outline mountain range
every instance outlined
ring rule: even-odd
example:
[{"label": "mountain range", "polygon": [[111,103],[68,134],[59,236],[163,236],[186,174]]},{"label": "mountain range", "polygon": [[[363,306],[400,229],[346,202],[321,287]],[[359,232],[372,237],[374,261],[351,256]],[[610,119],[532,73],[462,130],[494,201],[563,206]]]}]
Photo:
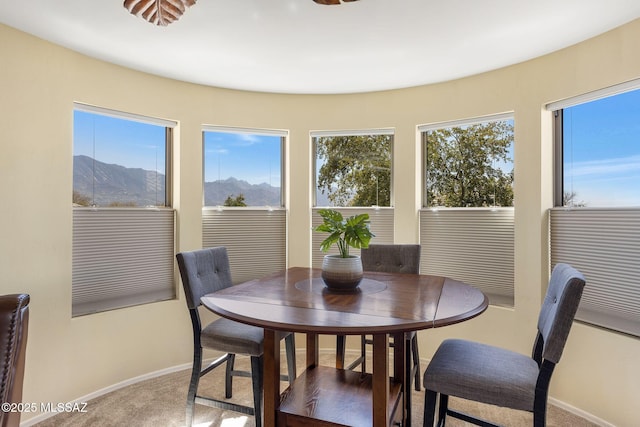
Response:
[{"label": "mountain range", "polygon": [[[87,204],[94,204],[98,206],[163,206],[165,198],[165,175],[152,171],[136,168],[128,168],[120,165],[104,163],[85,155],[76,155],[74,159],[73,185],[74,193],[74,202],[84,198]],[[242,194],[248,206],[280,206],[280,188],[265,183],[259,184],[251,184],[245,181],[231,177],[224,180],[220,180],[204,183],[205,206],[217,206],[224,205],[225,200],[229,197],[235,198]]]}]

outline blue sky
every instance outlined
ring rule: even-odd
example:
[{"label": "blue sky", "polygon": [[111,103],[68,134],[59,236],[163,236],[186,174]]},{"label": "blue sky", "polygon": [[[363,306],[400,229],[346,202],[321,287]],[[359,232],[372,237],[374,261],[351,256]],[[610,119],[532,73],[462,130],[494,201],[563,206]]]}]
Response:
[{"label": "blue sky", "polygon": [[140,168],[165,173],[165,128],[161,126],[143,123],[75,110],[74,115],[74,155],[85,155],[96,159],[104,163],[115,164],[131,168]]},{"label": "blue sky", "polygon": [[640,89],[619,95],[564,109],[564,192],[576,192],[576,202],[585,202],[586,206],[594,207],[605,206],[640,206]]},{"label": "blue sky", "polygon": [[252,184],[266,183],[275,187],[281,187],[281,136],[269,136],[243,133],[213,132],[208,131],[204,135],[204,165],[205,182],[210,182],[231,177],[247,181]]}]

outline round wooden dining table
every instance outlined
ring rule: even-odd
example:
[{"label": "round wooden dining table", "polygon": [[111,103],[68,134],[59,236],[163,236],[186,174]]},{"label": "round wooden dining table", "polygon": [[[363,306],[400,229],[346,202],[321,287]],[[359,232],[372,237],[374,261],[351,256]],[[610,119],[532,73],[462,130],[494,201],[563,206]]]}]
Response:
[{"label": "round wooden dining table", "polygon": [[[450,325],[471,319],[486,310],[489,301],[481,291],[469,285],[446,277],[410,274],[366,272],[360,286],[352,292],[329,291],[322,282],[320,269],[293,267],[265,277],[236,285],[203,297],[202,304],[216,314],[240,322],[264,328],[264,426],[362,426],[387,427],[394,422],[409,427],[411,404],[408,375],[410,354],[404,345],[394,345],[391,360],[389,353],[389,337],[393,337],[393,342],[405,342],[405,334],[414,331]],[[319,365],[318,335],[373,335],[373,360],[371,374]],[[277,331],[286,331],[306,334],[306,368],[284,392],[280,388],[280,344]]]}]

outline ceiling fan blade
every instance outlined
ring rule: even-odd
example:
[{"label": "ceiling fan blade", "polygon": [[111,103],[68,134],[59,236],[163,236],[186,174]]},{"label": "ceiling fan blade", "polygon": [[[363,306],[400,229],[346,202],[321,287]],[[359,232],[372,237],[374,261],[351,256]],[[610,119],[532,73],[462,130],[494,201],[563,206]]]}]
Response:
[{"label": "ceiling fan blade", "polygon": [[187,8],[195,4],[197,0],[124,0],[123,5],[130,13],[136,16],[141,17],[149,22],[159,26],[165,26],[176,21],[180,18]]}]

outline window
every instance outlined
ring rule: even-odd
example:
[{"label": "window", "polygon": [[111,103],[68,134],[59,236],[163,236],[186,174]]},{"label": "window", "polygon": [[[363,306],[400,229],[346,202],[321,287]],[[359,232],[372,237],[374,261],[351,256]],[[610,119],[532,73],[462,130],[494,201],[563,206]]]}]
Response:
[{"label": "window", "polygon": [[373,130],[367,131],[328,132],[313,132],[312,137],[315,153],[315,206],[334,207],[352,207],[391,206],[392,149],[393,133],[389,130]]},{"label": "window", "polygon": [[587,282],[576,319],[595,325],[640,337],[640,220],[640,97],[640,80],[619,85],[548,105],[548,109],[554,112],[556,124],[556,162],[555,207],[550,213],[551,267],[559,262],[569,263],[584,273]]},{"label": "window", "polygon": [[75,103],[74,107],[73,160],[73,194],[72,315],[77,316],[140,304],[175,298],[174,271],[174,211],[168,207],[170,198],[169,171],[172,129],[176,122],[136,115]]},{"label": "window", "polygon": [[263,276],[286,268],[287,211],[284,207],[284,153],[288,132],[280,130],[233,128],[207,125],[203,127],[204,188],[203,227],[203,247],[225,246],[228,251],[234,284]]},{"label": "window", "polygon": [[582,207],[640,207],[640,89],[564,108],[557,111],[558,123],[561,127],[562,169],[562,201],[561,206]]},{"label": "window", "polygon": [[204,206],[244,207],[283,207],[282,181],[283,177],[283,149],[286,133],[279,131],[214,127],[204,128]]},{"label": "window", "polygon": [[482,118],[420,126],[423,146],[423,163],[424,177],[423,208],[420,213],[421,272],[451,277],[477,286],[487,294],[492,304],[513,306],[514,257],[513,160],[514,124],[511,114],[500,114]]},{"label": "window", "polygon": [[146,122],[142,119],[136,120],[101,109],[94,109],[78,105],[74,112],[73,206],[114,207],[136,207],[155,206],[163,207],[167,205],[167,178],[166,167],[168,159],[167,152],[167,125]]},{"label": "window", "polygon": [[463,122],[445,127],[436,126],[423,128],[423,136],[425,160],[425,190],[424,207],[482,207],[513,206],[513,119],[494,119],[480,122]]},{"label": "window", "polygon": [[[371,130],[339,131],[322,131],[312,132],[311,136],[315,154],[314,172],[315,192],[315,207],[312,213],[312,227],[318,226],[323,220],[317,213],[318,208],[327,207],[340,211],[345,217],[368,212],[371,222],[370,227],[375,236],[370,243],[394,243],[394,213],[392,207],[392,167],[393,129],[375,129]],[[320,233],[312,232],[312,267],[321,267],[323,258],[326,253],[320,251],[320,242],[326,237]],[[337,253],[335,246],[328,253]]]}]

